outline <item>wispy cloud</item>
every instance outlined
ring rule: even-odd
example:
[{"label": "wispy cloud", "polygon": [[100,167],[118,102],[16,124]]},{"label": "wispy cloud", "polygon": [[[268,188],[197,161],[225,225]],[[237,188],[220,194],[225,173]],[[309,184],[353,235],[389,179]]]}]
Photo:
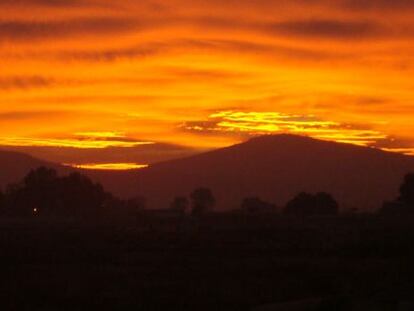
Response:
[{"label": "wispy cloud", "polygon": [[92,0],[1,0],[0,5],[5,6],[22,7],[20,6],[39,7],[37,6],[46,7],[70,7],[87,6],[99,3]]},{"label": "wispy cloud", "polygon": [[344,7],[349,9],[356,10],[366,11],[367,10],[384,10],[388,11],[393,10],[410,10],[414,9],[414,2],[410,0],[371,0],[367,1],[361,0],[345,0],[342,2]]},{"label": "wispy cloud", "polygon": [[120,17],[92,17],[86,18],[82,17],[63,20],[35,21],[14,21],[0,20],[0,42],[5,41],[26,41],[59,38],[70,36],[87,36],[108,35],[121,32],[126,32],[136,30],[141,24],[137,21]]},{"label": "wispy cloud", "polygon": [[343,21],[324,19],[313,19],[309,20],[300,20],[269,24],[263,28],[271,33],[293,36],[310,37],[336,39],[349,39],[354,40],[381,37],[386,35],[390,32],[386,28],[377,22],[367,21],[341,20]]},{"label": "wispy cloud", "polygon": [[218,133],[223,132],[239,134],[242,133],[250,135],[259,135],[281,133],[287,133],[304,135],[308,135],[316,138],[367,146],[376,144],[380,140],[386,139],[387,135],[368,127],[364,127],[330,121],[322,120],[312,115],[299,115],[285,114],[277,112],[252,112],[230,111],[224,111],[212,114],[211,113],[209,122],[193,122],[184,124],[183,127],[187,130],[203,133]]},{"label": "wispy cloud", "polygon": [[86,149],[102,149],[112,147],[120,147],[124,148],[135,147],[141,145],[145,145],[154,144],[154,142],[136,140],[127,137],[121,133],[103,132],[91,132],[87,133],[79,133],[72,136],[74,137],[64,138],[47,138],[25,137],[0,137],[0,145],[4,146],[39,147],[60,147]]},{"label": "wispy cloud", "polygon": [[43,88],[51,86],[57,82],[53,78],[49,78],[42,76],[11,76],[9,77],[0,77],[0,90],[21,89],[39,88]]}]

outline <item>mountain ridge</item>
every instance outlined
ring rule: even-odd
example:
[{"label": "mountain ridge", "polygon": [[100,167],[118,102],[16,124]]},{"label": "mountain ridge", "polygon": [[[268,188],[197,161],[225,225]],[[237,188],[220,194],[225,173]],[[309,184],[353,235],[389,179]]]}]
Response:
[{"label": "mountain ridge", "polygon": [[414,157],[406,155],[388,152],[373,148],[316,139],[304,136],[283,134],[257,137],[246,142],[189,157],[155,164],[138,172],[138,194],[148,197],[150,207],[165,206],[174,195],[188,195],[193,187],[204,186],[210,187],[218,195],[219,209],[236,208],[244,196],[257,195],[281,206],[294,195],[301,191],[315,192],[320,191],[330,191],[338,200],[344,208],[372,209],[381,205],[382,201],[395,196],[403,176],[414,169]]},{"label": "mountain ridge", "polygon": [[323,191],[329,192],[339,201],[341,208],[356,208],[364,210],[371,210],[380,206],[384,200],[391,199],[397,195],[398,189],[404,175],[414,169],[414,157],[366,147],[315,139],[310,137],[285,134],[256,137],[238,144],[183,158],[156,163],[145,169],[128,171],[97,171],[76,169],[38,159],[27,154],[0,149],[0,187],[4,189],[6,184],[18,182],[32,169],[42,166],[52,167],[62,174],[74,171],[80,171],[100,183],[109,191],[124,198],[129,197],[142,196],[147,198],[149,208],[166,208],[175,196],[187,196],[197,187],[210,187],[217,197],[219,211],[237,208],[244,197],[256,196],[282,207],[291,197],[302,191],[314,192]]}]

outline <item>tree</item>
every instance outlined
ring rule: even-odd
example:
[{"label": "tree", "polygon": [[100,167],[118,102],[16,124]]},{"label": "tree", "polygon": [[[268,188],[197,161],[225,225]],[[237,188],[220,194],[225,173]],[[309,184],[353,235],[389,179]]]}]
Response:
[{"label": "tree", "polygon": [[43,167],[30,171],[21,183],[7,187],[6,196],[7,207],[6,211],[8,215],[28,217],[35,215],[82,217],[90,216],[95,217],[100,215],[109,202],[113,202],[112,195],[104,191],[103,187],[99,184],[95,183],[87,177],[79,173],[74,173],[60,178],[55,170]]},{"label": "tree", "polygon": [[4,193],[0,189],[0,215],[3,215],[5,211],[6,198]]},{"label": "tree", "polygon": [[314,195],[304,192],[302,192],[295,196],[292,200],[288,202],[285,208],[284,213],[288,215],[304,216],[319,215],[334,215],[338,213],[338,205],[334,198],[330,194],[323,192],[318,193]]},{"label": "tree", "polygon": [[58,179],[57,172],[53,169],[42,167],[30,171],[23,180],[22,185],[15,188],[16,194],[18,198],[18,206],[23,214],[30,215],[42,213],[49,213],[57,208],[59,199],[58,188]]},{"label": "tree", "polygon": [[125,205],[128,210],[135,213],[144,210],[146,207],[146,198],[141,196],[136,196],[125,201]]},{"label": "tree", "polygon": [[112,196],[108,193],[104,191],[103,187],[99,184],[95,183],[87,177],[79,173],[73,173],[59,179],[60,207],[62,214],[85,217],[96,216],[103,212],[103,208],[106,206],[106,202],[110,200]]},{"label": "tree", "polygon": [[293,215],[300,216],[311,215],[314,205],[314,200],[313,195],[310,194],[305,192],[301,192],[288,202],[284,210],[284,213],[288,215]]},{"label": "tree", "polygon": [[189,202],[187,198],[186,197],[178,196],[176,197],[175,197],[171,203],[170,207],[171,209],[172,210],[180,214],[185,214],[188,208],[189,204]]},{"label": "tree", "polygon": [[201,215],[212,208],[213,208],[216,202],[214,196],[212,192],[209,188],[197,188],[191,193],[192,207],[192,214],[195,215]]},{"label": "tree", "polygon": [[314,196],[315,204],[315,209],[314,213],[316,214],[323,215],[334,215],[338,213],[338,204],[334,198],[329,193],[323,192],[319,192]]},{"label": "tree", "polygon": [[30,171],[26,176],[23,181],[24,185],[27,187],[33,187],[31,188],[42,187],[47,186],[53,184],[57,179],[57,172],[53,169],[52,169],[45,167],[40,167],[38,168]]},{"label": "tree", "polygon": [[396,200],[384,202],[383,206],[380,210],[380,213],[390,215],[401,215],[414,214],[414,173],[410,173],[405,176],[403,182],[400,187],[400,195]]},{"label": "tree", "polygon": [[408,210],[406,204],[399,200],[395,200],[393,201],[388,201],[384,202],[380,210],[380,213],[386,215],[402,215],[407,214]]},{"label": "tree", "polygon": [[400,187],[400,194],[399,201],[400,201],[406,205],[414,209],[414,174],[410,173],[405,176],[402,184]]},{"label": "tree", "polygon": [[267,212],[272,211],[275,209],[275,205],[272,204],[264,201],[258,197],[248,197],[243,200],[241,205],[241,209],[249,213]]}]

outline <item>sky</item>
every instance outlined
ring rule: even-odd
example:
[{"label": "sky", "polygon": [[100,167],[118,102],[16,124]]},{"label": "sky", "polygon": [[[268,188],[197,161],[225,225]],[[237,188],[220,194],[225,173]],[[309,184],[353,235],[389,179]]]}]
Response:
[{"label": "sky", "polygon": [[102,168],[142,167],[155,162],[234,144],[256,135],[284,133],[307,135],[317,138],[380,148],[390,151],[414,154],[414,6],[412,0],[226,0],[139,0],[0,0],[0,148],[23,151],[56,162],[92,167],[97,164]]}]

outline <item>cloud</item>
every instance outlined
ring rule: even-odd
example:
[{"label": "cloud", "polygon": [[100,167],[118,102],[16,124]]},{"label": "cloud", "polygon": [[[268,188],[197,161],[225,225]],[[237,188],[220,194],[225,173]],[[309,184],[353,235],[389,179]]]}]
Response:
[{"label": "cloud", "polygon": [[170,76],[173,80],[180,79],[189,79],[192,81],[198,80],[203,82],[217,80],[230,80],[232,81],[252,77],[252,74],[247,72],[237,71],[231,71],[219,69],[196,69],[189,67],[175,67],[172,66],[168,67],[162,67],[160,72],[163,72],[163,75]]},{"label": "cloud", "polygon": [[19,121],[33,119],[44,119],[54,117],[61,117],[68,114],[66,111],[54,111],[56,110],[48,111],[44,111],[32,110],[30,111],[19,111],[1,112],[0,115],[0,122],[13,121]]},{"label": "cloud", "polygon": [[289,21],[265,25],[264,29],[270,33],[287,35],[289,36],[312,37],[336,39],[351,39],[353,40],[380,37],[389,34],[389,31],[384,27],[378,23],[370,21],[339,20],[321,19],[314,19],[310,20],[303,20]]},{"label": "cloud", "polygon": [[[240,55],[253,56],[257,58],[263,58],[268,60],[277,58],[278,59],[314,62],[319,61],[348,60],[355,60],[359,55],[348,52],[340,51],[332,51],[278,44],[266,43],[257,43],[245,40],[233,40],[211,39],[200,40],[192,39],[175,39],[171,40],[146,42],[139,45],[121,48],[72,50],[69,48],[62,51],[48,51],[40,53],[33,52],[26,53],[25,57],[38,60],[53,60],[67,62],[102,62],[107,63],[125,60],[134,60],[161,57],[173,54],[188,53],[207,53],[214,54],[218,53],[228,55]],[[11,59],[20,59],[22,55],[16,54],[8,54],[3,57]]]},{"label": "cloud", "polygon": [[100,62],[111,62],[123,59],[132,59],[144,57],[152,56],[160,52],[162,48],[155,46],[149,45],[145,47],[134,47],[119,49],[95,50],[72,51],[68,50],[60,52],[54,53],[50,56],[66,61],[77,61]]},{"label": "cloud", "polygon": [[233,133],[236,135],[261,135],[283,133],[306,135],[317,138],[322,139],[367,146],[373,145],[379,141],[387,138],[387,135],[372,129],[370,127],[350,124],[346,124],[330,121],[320,119],[313,115],[287,114],[276,112],[256,112],[234,111],[222,111],[210,115],[210,120],[197,122],[189,122],[182,125],[183,129],[193,132],[213,134],[226,133]]},{"label": "cloud", "polygon": [[135,147],[141,145],[145,145],[154,144],[154,142],[132,139],[120,134],[115,136],[102,134],[100,136],[98,132],[94,134],[90,133],[88,135],[82,134],[76,134],[71,137],[57,138],[26,137],[0,137],[0,146],[10,146],[53,147],[79,148],[80,149],[102,149],[112,147],[123,147],[121,148]]},{"label": "cloud", "polygon": [[54,79],[46,77],[40,76],[14,76],[10,77],[0,77],[0,90],[20,89],[39,88],[43,88],[51,86],[55,84],[56,82]]},{"label": "cloud", "polygon": [[414,2],[411,0],[345,0],[343,3],[344,7],[354,10],[403,10],[410,9],[408,10],[414,9]]},{"label": "cloud", "polygon": [[103,17],[91,17],[89,18],[78,18],[56,21],[0,21],[0,41],[20,41],[35,40],[65,37],[69,36],[88,35],[104,35],[114,33],[131,31],[139,27],[139,22],[127,18]]},{"label": "cloud", "polygon": [[38,7],[71,7],[88,6],[94,4],[96,4],[96,1],[80,0],[3,0],[0,2],[0,6],[11,6],[15,7],[19,6]]}]

